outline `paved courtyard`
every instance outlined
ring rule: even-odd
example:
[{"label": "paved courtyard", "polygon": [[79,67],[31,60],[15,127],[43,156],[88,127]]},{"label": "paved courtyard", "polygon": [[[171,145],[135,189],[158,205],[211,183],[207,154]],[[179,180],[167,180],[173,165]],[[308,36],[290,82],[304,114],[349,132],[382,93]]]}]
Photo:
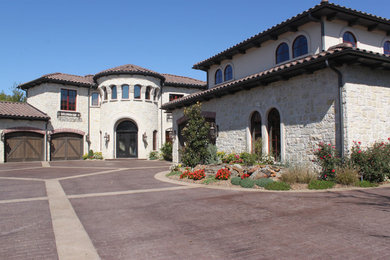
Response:
[{"label": "paved courtyard", "polygon": [[9,163],[0,165],[0,259],[236,259],[390,259],[390,188],[371,189],[350,191],[307,193],[253,192],[211,189],[178,185],[160,181],[154,178],[155,174],[168,169],[169,164],[163,162],[136,160],[119,160],[115,161],[77,161],[41,163]]}]

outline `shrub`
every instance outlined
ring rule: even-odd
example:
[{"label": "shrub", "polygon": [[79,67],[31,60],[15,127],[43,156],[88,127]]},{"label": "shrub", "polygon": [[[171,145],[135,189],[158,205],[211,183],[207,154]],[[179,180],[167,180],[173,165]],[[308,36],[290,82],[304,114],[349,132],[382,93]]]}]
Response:
[{"label": "shrub", "polygon": [[190,172],[189,170],[185,170],[180,176],[180,179],[187,178]]},{"label": "shrub", "polygon": [[256,156],[257,158],[256,154],[251,154],[246,152],[242,152],[242,154],[241,152],[239,156],[240,158],[241,160],[242,158],[242,163],[244,163],[246,165],[250,166],[255,164],[256,162]]},{"label": "shrub", "polygon": [[339,168],[336,169],[336,179],[335,177],[336,182],[345,185],[351,185],[355,184],[358,180],[359,176],[358,172],[356,169],[349,165],[346,165],[346,166]]},{"label": "shrub", "polygon": [[308,166],[299,165],[295,165],[288,168],[287,171],[282,174],[281,175],[281,181],[291,184],[296,183],[306,183],[306,184],[313,180],[317,179],[317,176],[315,172]]},{"label": "shrub", "polygon": [[267,184],[264,188],[268,190],[290,190],[291,188],[289,184],[284,182],[274,182]]},{"label": "shrub", "polygon": [[230,173],[229,169],[225,168],[223,169],[219,169],[216,174],[215,179],[222,180],[228,180],[230,178],[231,172]]},{"label": "shrub", "polygon": [[90,159],[97,159],[101,160],[103,159],[102,152],[95,152],[94,154],[93,150],[88,150],[90,151],[82,156],[83,160]]},{"label": "shrub", "polygon": [[255,180],[255,184],[260,187],[264,187],[263,188],[267,185],[274,182],[272,179],[266,178],[263,178]]},{"label": "shrub", "polygon": [[204,181],[203,180],[203,184],[206,184],[207,185],[211,183],[218,182],[219,180],[214,177],[216,176],[212,175],[208,175]]},{"label": "shrub", "polygon": [[241,177],[241,179],[246,179],[250,177],[250,175],[248,174],[243,174]]},{"label": "shrub", "polygon": [[234,185],[240,185],[241,179],[240,177],[234,177],[231,179],[231,183]]},{"label": "shrub", "polygon": [[197,170],[193,172],[189,172],[188,175],[188,179],[199,180],[200,180],[206,177],[205,172],[202,168],[202,170]]},{"label": "shrub", "polygon": [[[390,177],[390,142],[386,142],[376,143],[370,147],[364,150],[361,147],[361,142],[354,142],[351,153],[351,160],[353,164],[358,167],[360,172],[363,176],[363,179],[367,180],[371,182],[382,182],[386,177]],[[388,140],[390,141],[390,137]]]},{"label": "shrub", "polygon": [[168,161],[172,161],[172,144],[171,142],[168,142],[164,143],[164,144],[160,150],[161,152],[161,154],[164,160]]},{"label": "shrub", "polygon": [[310,182],[308,186],[309,189],[313,189],[317,190],[324,189],[328,189],[332,188],[335,184],[333,181],[319,180],[314,180]]},{"label": "shrub", "polygon": [[314,151],[314,156],[315,154],[316,158],[315,162],[320,165],[322,169],[321,174],[321,179],[326,180],[334,180],[336,171],[336,167],[340,164],[341,160],[338,155],[338,153],[334,146],[330,144],[327,145],[321,142],[318,149]]},{"label": "shrub", "polygon": [[259,160],[263,157],[262,150],[262,138],[258,138],[255,140],[254,147],[254,153],[255,155],[257,160]]},{"label": "shrub", "polygon": [[103,159],[102,152],[95,152],[93,155],[93,159],[103,160],[101,159]]},{"label": "shrub", "polygon": [[166,175],[167,176],[171,176],[180,175],[183,173],[180,171],[171,171],[171,172]]},{"label": "shrub", "polygon": [[376,187],[379,185],[376,183],[372,183],[368,181],[364,180],[363,181],[359,181],[355,183],[355,186],[366,188],[372,187]]},{"label": "shrub", "polygon": [[233,164],[236,163],[243,163],[243,159],[242,158],[241,159],[239,154],[231,153],[229,154],[225,154],[222,160],[225,163]]},{"label": "shrub", "polygon": [[253,188],[253,187],[255,183],[255,181],[251,179],[247,178],[243,179],[240,182],[240,186],[244,188]]},{"label": "shrub", "polygon": [[208,155],[206,161],[207,164],[217,164],[221,162],[218,155],[217,154],[217,149],[216,145],[210,144],[209,144],[207,148]]},{"label": "shrub", "polygon": [[88,151],[88,158],[93,158],[94,153],[92,149]]},{"label": "shrub", "polygon": [[184,109],[184,114],[188,119],[187,123],[181,132],[184,139],[184,147],[180,151],[181,155],[181,159],[184,164],[188,166],[194,167],[198,164],[203,164],[205,163],[209,153],[208,153],[207,149],[209,142],[209,138],[210,126],[205,120],[201,113],[201,103],[197,102],[197,103],[191,106]]},{"label": "shrub", "polygon": [[151,151],[149,154],[149,160],[155,160],[159,159],[159,155],[158,151]]}]

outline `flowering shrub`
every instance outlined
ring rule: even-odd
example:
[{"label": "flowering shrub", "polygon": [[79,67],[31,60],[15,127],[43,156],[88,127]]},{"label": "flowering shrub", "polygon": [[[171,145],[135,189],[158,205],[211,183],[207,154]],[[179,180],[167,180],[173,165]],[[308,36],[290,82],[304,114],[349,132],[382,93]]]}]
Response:
[{"label": "flowering shrub", "polygon": [[245,179],[249,177],[251,175],[247,174],[243,174],[241,177],[241,179]]},{"label": "flowering shrub", "polygon": [[[351,152],[351,160],[352,164],[358,167],[360,174],[363,174],[363,179],[372,182],[382,182],[386,177],[390,177],[390,142],[377,142],[372,146],[365,149],[361,149],[361,142],[354,142]],[[390,141],[390,138],[387,139]]]},{"label": "flowering shrub", "polygon": [[204,177],[205,179],[205,172],[203,168],[202,170],[198,170],[193,172],[189,172],[188,175],[188,179],[199,180],[203,179]]},{"label": "flowering shrub", "polygon": [[236,163],[243,163],[243,159],[241,159],[239,154],[231,153],[229,154],[224,154],[224,158],[223,156],[222,161],[225,163],[233,164]]},{"label": "flowering shrub", "polygon": [[215,179],[222,180],[228,180],[230,178],[231,172],[230,173],[229,169],[225,168],[223,169],[219,169],[216,174]]},{"label": "flowering shrub", "polygon": [[180,179],[187,178],[189,176],[190,172],[187,168],[180,176]]},{"label": "flowering shrub", "polygon": [[325,144],[321,142],[318,149],[314,151],[314,155],[316,156],[316,160],[314,160],[316,163],[320,165],[322,169],[321,173],[320,178],[324,180],[332,180],[335,178],[336,170],[337,165],[340,164],[341,161],[335,148],[335,147],[330,144]]}]

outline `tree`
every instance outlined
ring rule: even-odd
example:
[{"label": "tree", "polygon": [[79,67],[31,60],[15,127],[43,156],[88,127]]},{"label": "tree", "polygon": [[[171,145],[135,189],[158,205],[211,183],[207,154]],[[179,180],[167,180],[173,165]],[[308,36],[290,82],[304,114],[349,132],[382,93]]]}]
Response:
[{"label": "tree", "polygon": [[4,101],[21,102],[26,102],[26,97],[25,92],[18,88],[16,82],[13,87],[11,89],[12,94],[10,95],[8,95],[3,91],[0,92],[0,101]]},{"label": "tree", "polygon": [[210,127],[203,116],[201,114],[201,103],[198,102],[190,107],[184,109],[184,114],[188,120],[185,126],[182,131],[182,134],[184,138],[184,147],[181,151],[181,159],[183,163],[188,166],[193,167],[199,164],[205,163],[208,157],[209,153],[207,149],[209,142],[209,135]]}]

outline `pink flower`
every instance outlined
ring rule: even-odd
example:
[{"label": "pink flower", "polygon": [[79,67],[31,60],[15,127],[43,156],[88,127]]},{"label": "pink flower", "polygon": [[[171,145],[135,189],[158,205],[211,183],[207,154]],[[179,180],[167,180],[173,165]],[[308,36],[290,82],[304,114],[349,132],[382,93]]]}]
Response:
[{"label": "pink flower", "polygon": [[335,171],[335,169],[332,169],[333,174]]},{"label": "pink flower", "polygon": [[360,155],[361,151],[361,150],[359,150],[358,152]]}]

